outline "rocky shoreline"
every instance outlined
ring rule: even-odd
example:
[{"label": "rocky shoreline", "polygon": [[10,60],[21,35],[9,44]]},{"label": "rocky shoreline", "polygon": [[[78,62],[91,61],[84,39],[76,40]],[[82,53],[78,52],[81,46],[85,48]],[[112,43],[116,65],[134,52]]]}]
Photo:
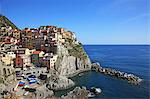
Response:
[{"label": "rocky shoreline", "polygon": [[105,68],[101,67],[99,63],[93,63],[92,66],[92,70],[102,73],[107,75],[114,76],[118,78],[124,79],[128,81],[128,82],[133,84],[137,85],[143,80],[141,78],[133,74],[130,74],[123,72],[110,68]]},{"label": "rocky shoreline", "polygon": [[86,87],[76,87],[71,91],[66,94],[68,95],[62,95],[61,97],[53,96],[55,95],[51,96],[46,97],[46,99],[88,99],[88,96],[89,90],[86,89]]},{"label": "rocky shoreline", "polygon": [[79,70],[72,74],[67,75],[66,77],[69,78],[73,77],[81,73],[91,71],[91,69],[82,69],[84,70]]},{"label": "rocky shoreline", "polygon": [[52,75],[51,78],[50,76],[46,82],[46,87],[50,90],[56,91],[61,90],[63,90],[73,87],[75,84],[72,80],[64,76],[56,75]]},{"label": "rocky shoreline", "polygon": [[71,91],[65,96],[61,96],[61,98],[59,99],[87,99],[88,98],[87,95],[88,97],[88,93],[89,91],[85,88],[87,87],[81,87],[83,88],[77,87],[72,91]]}]

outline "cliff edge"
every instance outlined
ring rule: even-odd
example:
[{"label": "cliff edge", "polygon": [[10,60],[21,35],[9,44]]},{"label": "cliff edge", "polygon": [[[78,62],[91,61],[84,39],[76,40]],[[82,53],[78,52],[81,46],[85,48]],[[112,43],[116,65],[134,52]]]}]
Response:
[{"label": "cliff edge", "polygon": [[[82,45],[76,38],[75,36],[74,38],[70,39],[66,38],[65,40],[65,44],[63,45],[59,45],[58,48],[58,57],[56,63],[56,69],[60,75],[67,76],[73,76],[81,72],[86,71],[91,69],[91,62]],[[73,35],[75,35],[74,33]]]}]

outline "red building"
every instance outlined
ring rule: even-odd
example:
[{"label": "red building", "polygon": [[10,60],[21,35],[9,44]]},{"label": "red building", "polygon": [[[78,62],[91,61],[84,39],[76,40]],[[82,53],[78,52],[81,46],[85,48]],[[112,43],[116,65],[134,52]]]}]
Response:
[{"label": "red building", "polygon": [[41,49],[40,50],[45,52],[46,51],[46,47],[43,45],[41,45]]},{"label": "red building", "polygon": [[23,59],[20,57],[22,56],[16,55],[16,58],[14,60],[14,67],[17,68],[23,68]]},{"label": "red building", "polygon": [[46,58],[43,58],[43,66],[47,67],[48,71],[50,68],[50,59],[48,57],[44,57]]}]

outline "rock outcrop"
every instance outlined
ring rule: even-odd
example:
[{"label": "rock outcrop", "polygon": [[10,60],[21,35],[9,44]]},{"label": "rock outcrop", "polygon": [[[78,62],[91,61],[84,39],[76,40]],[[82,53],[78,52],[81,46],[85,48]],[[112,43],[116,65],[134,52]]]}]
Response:
[{"label": "rock outcrop", "polygon": [[68,94],[64,96],[63,94],[61,97],[60,97],[54,96],[56,95],[46,97],[46,99],[88,99],[88,95],[89,91],[85,88],[87,87],[81,87],[83,88],[77,87],[75,88],[73,88],[75,89],[67,93]]},{"label": "rock outcrop", "polygon": [[54,90],[61,90],[66,89],[75,85],[75,83],[70,79],[67,78],[70,77],[78,74],[78,73],[86,71],[91,70],[91,62],[88,56],[84,50],[81,44],[82,43],[75,43],[74,39],[73,41],[72,39],[72,43],[71,43],[67,41],[66,42],[64,45],[58,45],[57,52],[58,55],[57,60],[55,64],[54,70],[55,72],[56,73],[52,74],[48,80],[47,85],[48,88]]},{"label": "rock outcrop", "polygon": [[85,89],[87,88],[83,88],[77,87],[72,91],[71,91],[65,96],[61,96],[61,98],[59,99],[88,99],[87,95],[88,97],[88,90]]},{"label": "rock outcrop", "polygon": [[60,75],[67,76],[72,76],[77,74],[83,71],[86,71],[91,69],[91,64],[90,60],[88,56],[85,52],[81,44],[73,44],[75,45],[71,44],[73,45],[59,46],[58,50],[58,54],[59,56],[56,63],[56,69],[59,73]]},{"label": "rock outcrop", "polygon": [[75,84],[72,80],[67,78],[67,77],[59,75],[52,75],[48,78],[47,82],[46,87],[51,90],[61,90],[69,88],[75,85]]},{"label": "rock outcrop", "polygon": [[49,97],[54,95],[54,92],[53,91],[48,89],[46,86],[46,84],[43,85],[37,88],[37,92],[36,99],[43,99],[45,97]]}]

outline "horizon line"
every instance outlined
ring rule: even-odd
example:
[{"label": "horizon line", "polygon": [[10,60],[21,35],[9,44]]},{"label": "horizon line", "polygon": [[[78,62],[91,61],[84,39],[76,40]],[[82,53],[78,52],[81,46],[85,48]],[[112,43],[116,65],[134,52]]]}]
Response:
[{"label": "horizon line", "polygon": [[81,44],[84,45],[128,45],[135,46],[133,45],[137,46],[135,45],[144,46],[142,45],[150,46],[150,44]]}]

